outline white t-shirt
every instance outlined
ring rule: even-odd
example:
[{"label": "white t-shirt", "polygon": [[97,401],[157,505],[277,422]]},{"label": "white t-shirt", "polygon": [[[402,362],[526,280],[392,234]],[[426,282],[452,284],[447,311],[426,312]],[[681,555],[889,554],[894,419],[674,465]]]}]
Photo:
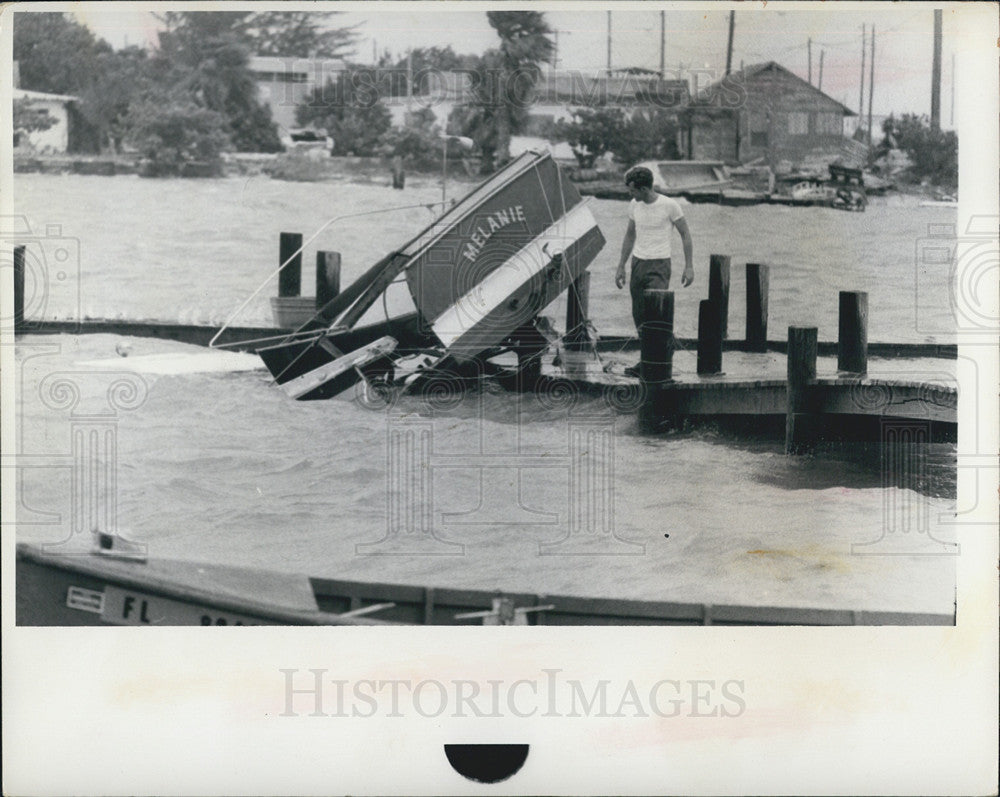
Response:
[{"label": "white t-shirt", "polygon": [[634,199],[630,201],[628,212],[629,219],[635,223],[636,235],[632,256],[641,259],[651,259],[670,258],[673,227],[675,223],[683,217],[683,210],[675,200],[659,194],[653,204]]}]

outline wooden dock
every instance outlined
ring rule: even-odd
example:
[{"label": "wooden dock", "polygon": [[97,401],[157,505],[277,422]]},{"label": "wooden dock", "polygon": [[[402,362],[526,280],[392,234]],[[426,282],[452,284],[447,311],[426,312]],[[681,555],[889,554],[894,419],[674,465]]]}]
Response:
[{"label": "wooden dock", "polygon": [[[957,345],[867,342],[868,298],[865,292],[840,291],[838,341],[818,342],[816,328],[789,327],[786,340],[767,340],[769,265],[746,263],[746,331],[742,340],[731,341],[728,328],[731,257],[716,253],[709,257],[708,297],[700,303],[698,337],[689,341],[673,337],[673,292],[647,291],[644,320],[638,339],[605,338],[593,340],[588,330],[589,274],[582,274],[568,292],[564,362],[546,375],[551,379],[568,378],[578,389],[627,394],[633,383],[607,373],[600,353],[640,349],[641,381],[635,384],[640,421],[650,432],[699,419],[751,418],[764,422],[784,418],[786,451],[793,452],[801,442],[827,438],[879,439],[886,421],[909,421],[919,425],[921,439],[949,441],[957,438],[957,387],[868,374],[868,357],[957,359]],[[207,346],[217,335],[215,327],[118,320],[42,321],[24,319],[23,294],[23,247],[15,247],[15,331],[20,334],[105,334],[161,338]],[[340,291],[340,256],[334,252],[317,252],[316,297],[300,297],[302,235],[282,232],[279,249],[282,266],[278,297],[273,298],[278,324],[290,324],[295,314],[310,313]],[[724,376],[725,352],[755,353],[782,352],[788,361],[784,379],[762,373],[736,378]],[[281,340],[291,330],[255,327],[226,327],[215,343],[234,350],[256,350],[262,340]],[[697,350],[696,376],[676,380],[673,371],[674,352],[679,349]],[[817,357],[836,353],[836,373],[817,377]],[[542,374],[535,356],[530,379],[518,378],[522,388],[530,388]]]}]

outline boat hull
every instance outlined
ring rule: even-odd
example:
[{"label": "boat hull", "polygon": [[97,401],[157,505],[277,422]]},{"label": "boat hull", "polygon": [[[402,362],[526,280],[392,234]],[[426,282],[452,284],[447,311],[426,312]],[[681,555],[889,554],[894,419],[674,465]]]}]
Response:
[{"label": "boat hull", "polygon": [[[320,374],[338,357],[386,335],[396,338],[399,355],[422,349],[437,349],[452,362],[467,362],[496,347],[517,330],[525,327],[586,269],[606,242],[593,216],[577,190],[548,154],[525,153],[480,185],[400,249],[379,262],[285,341],[258,351],[279,385]],[[329,398],[349,387],[351,380],[339,380],[296,395],[305,400]]]},{"label": "boat hull", "polygon": [[171,560],[120,561],[97,554],[63,555],[19,542],[16,566],[16,623],[21,626],[63,626],[378,625],[744,625],[954,625],[954,615],[757,606],[736,606],[524,593],[358,582]]}]

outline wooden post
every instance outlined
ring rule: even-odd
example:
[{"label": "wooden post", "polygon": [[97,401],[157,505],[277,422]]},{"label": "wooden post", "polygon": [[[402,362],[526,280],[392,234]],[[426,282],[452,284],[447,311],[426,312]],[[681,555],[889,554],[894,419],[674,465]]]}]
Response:
[{"label": "wooden post", "polygon": [[401,190],[405,188],[405,171],[404,173],[402,158],[399,156],[394,156],[392,160],[392,185],[394,189]]},{"label": "wooden post", "polygon": [[673,331],[674,307],[674,295],[672,291],[657,289],[648,289],[643,292],[643,320],[640,326],[640,379],[648,386],[661,384],[672,379],[672,355],[674,346]]},{"label": "wooden post", "polygon": [[[279,265],[285,264],[279,275],[279,297],[292,297],[299,296],[301,287],[301,266],[302,262],[301,251],[304,236],[298,233],[281,232],[279,246]],[[297,252],[293,258],[292,255]]]},{"label": "wooden post", "polygon": [[787,395],[785,453],[789,454],[797,450],[796,425],[796,416],[805,411],[808,383],[816,378],[817,342],[818,331],[816,327],[801,327],[789,326],[788,331],[787,374]]},{"label": "wooden post", "polygon": [[318,251],[316,261],[316,308],[320,309],[340,293],[340,280],[341,256],[339,252],[325,251]]},{"label": "wooden post", "polygon": [[755,263],[746,263],[746,350],[753,352],[765,352],[767,348],[766,343],[767,336],[768,306],[769,266]]},{"label": "wooden post", "polygon": [[697,347],[697,374],[702,375],[721,374],[722,360],[722,339],[721,320],[718,303],[709,300],[702,300],[699,305],[698,342]]},{"label": "wooden post", "polygon": [[672,379],[674,292],[658,289],[648,289],[643,292],[642,321],[639,327],[640,349],[640,376],[643,398],[638,414],[639,427],[644,431],[657,431],[663,421],[661,409],[661,387]]},{"label": "wooden post", "polygon": [[712,254],[710,258],[709,291],[709,300],[717,303],[720,309],[722,337],[726,339],[728,335],[728,326],[727,321],[728,317],[730,274],[730,257],[726,255],[718,255]]},{"label": "wooden post", "polygon": [[868,296],[867,292],[840,291],[839,299],[838,371],[856,374],[867,374],[867,340]]},{"label": "wooden post", "polygon": [[567,349],[576,350],[582,350],[589,347],[590,337],[586,324],[588,317],[590,278],[590,273],[585,271],[570,285],[567,293],[566,332],[564,340]]},{"label": "wooden post", "polygon": [[14,317],[13,326],[15,331],[24,324],[25,302],[25,260],[26,246],[14,246]]}]

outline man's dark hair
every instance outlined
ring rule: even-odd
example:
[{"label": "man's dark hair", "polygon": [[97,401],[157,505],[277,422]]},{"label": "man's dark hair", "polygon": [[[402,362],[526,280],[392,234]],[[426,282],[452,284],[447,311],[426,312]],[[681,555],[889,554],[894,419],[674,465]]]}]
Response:
[{"label": "man's dark hair", "polygon": [[629,170],[625,176],[625,184],[633,186],[638,189],[649,188],[653,187],[653,174],[649,168],[638,166]]}]

